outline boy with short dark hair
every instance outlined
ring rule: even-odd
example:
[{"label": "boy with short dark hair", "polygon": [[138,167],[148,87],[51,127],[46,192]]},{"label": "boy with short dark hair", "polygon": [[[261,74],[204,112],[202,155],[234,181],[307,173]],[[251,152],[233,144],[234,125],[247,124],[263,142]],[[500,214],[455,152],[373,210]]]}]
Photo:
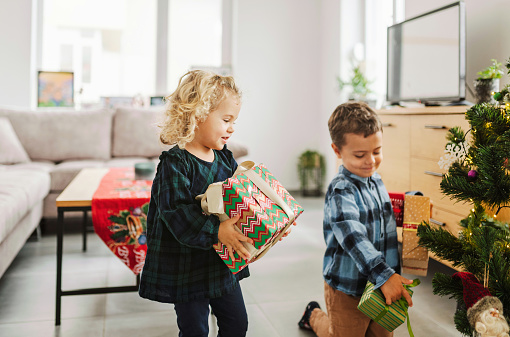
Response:
[{"label": "boy with short dark hair", "polygon": [[394,334],[387,331],[356,308],[368,280],[383,292],[388,306],[403,296],[412,307],[412,299],[403,286],[413,282],[399,275],[400,269],[396,225],[389,196],[380,176],[376,171],[382,161],[382,125],[375,112],[365,103],[349,102],[338,106],[329,119],[328,125],[332,141],[332,148],[338,158],[342,159],[342,163],[337,174],[329,185],[325,200],[323,229],[327,246],[323,262],[323,274],[325,281],[325,300],[328,314],[321,310],[317,302],[310,302],[299,324],[301,328],[312,330],[320,337],[327,336],[390,336]]}]

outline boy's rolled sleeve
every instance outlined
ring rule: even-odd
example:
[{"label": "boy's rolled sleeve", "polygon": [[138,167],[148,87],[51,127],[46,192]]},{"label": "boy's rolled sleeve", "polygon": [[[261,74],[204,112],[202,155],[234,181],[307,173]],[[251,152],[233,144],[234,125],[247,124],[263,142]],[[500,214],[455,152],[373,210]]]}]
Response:
[{"label": "boy's rolled sleeve", "polygon": [[372,283],[374,284],[374,288],[376,289],[381,287],[394,273],[395,275],[395,270],[390,267],[386,262],[382,262],[376,266],[371,274],[369,275],[368,280]]}]

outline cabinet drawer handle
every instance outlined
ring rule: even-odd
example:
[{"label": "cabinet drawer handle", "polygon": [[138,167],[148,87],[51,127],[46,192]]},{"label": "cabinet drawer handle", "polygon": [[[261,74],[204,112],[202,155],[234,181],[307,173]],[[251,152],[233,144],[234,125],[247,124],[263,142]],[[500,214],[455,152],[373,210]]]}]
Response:
[{"label": "cabinet drawer handle", "polygon": [[425,174],[439,177],[443,177],[443,174],[441,173],[430,171],[424,171]]},{"label": "cabinet drawer handle", "polygon": [[385,127],[393,127],[393,124],[391,123],[382,123],[382,126]]},{"label": "cabinet drawer handle", "polygon": [[434,219],[430,218],[430,222],[436,225],[442,226],[446,226],[446,223],[442,222],[439,221]]},{"label": "cabinet drawer handle", "polygon": [[444,129],[448,128],[446,126],[436,125],[425,125],[425,128],[428,129]]}]

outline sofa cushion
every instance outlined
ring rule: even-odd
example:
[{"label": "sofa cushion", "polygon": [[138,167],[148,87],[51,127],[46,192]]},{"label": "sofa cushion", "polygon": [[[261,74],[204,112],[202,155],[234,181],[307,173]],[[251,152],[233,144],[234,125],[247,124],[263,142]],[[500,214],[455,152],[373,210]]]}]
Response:
[{"label": "sofa cushion", "polygon": [[50,178],[48,172],[33,170],[11,170],[0,167],[0,214],[3,214],[0,218],[0,243],[6,238],[16,225],[36,204],[40,203],[49,192],[50,182]]},{"label": "sofa cushion", "polygon": [[0,115],[9,119],[24,148],[32,160],[50,160],[56,162],[68,159],[110,159],[112,114],[111,110],[70,111],[54,109],[46,110],[29,111],[0,109]]},{"label": "sofa cushion", "polygon": [[132,167],[134,170],[134,166],[136,163],[145,162],[149,161],[150,159],[143,157],[123,157],[119,158],[113,158],[110,160],[105,162],[105,166],[108,167]]},{"label": "sofa cushion", "polygon": [[171,147],[162,145],[159,140],[157,124],[162,117],[164,112],[162,108],[152,109],[118,108],[115,113],[113,119],[112,157],[125,157],[130,156],[155,157],[160,155],[162,151],[169,149]]},{"label": "sofa cushion", "polygon": [[13,164],[29,162],[30,158],[23,147],[10,122],[7,118],[0,117],[0,164]]},{"label": "sofa cushion", "polygon": [[227,144],[227,148],[231,151],[235,159],[238,160],[242,157],[247,155],[248,153],[248,148],[244,145],[230,140]]},{"label": "sofa cushion", "polygon": [[59,192],[63,191],[80,171],[85,168],[100,168],[104,167],[104,162],[99,160],[71,160],[67,161],[64,161],[54,166],[50,173],[51,177],[51,192]]},{"label": "sofa cushion", "polygon": [[22,163],[13,165],[9,165],[1,166],[9,170],[32,170],[41,171],[45,172],[49,174],[53,169],[55,165],[55,163],[50,161],[30,161],[32,162]]}]

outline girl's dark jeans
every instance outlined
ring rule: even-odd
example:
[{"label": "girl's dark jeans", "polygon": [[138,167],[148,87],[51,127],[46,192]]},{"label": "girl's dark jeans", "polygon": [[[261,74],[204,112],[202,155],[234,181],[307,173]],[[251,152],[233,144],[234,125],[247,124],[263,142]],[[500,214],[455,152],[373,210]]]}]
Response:
[{"label": "girl's dark jeans", "polygon": [[178,337],[208,337],[209,329],[209,319],[210,307],[217,319],[218,329],[218,337],[245,337],[248,326],[248,320],[243,297],[240,285],[230,293],[218,298],[202,300],[184,303],[179,303],[174,305],[177,316],[177,321],[180,332]]}]

